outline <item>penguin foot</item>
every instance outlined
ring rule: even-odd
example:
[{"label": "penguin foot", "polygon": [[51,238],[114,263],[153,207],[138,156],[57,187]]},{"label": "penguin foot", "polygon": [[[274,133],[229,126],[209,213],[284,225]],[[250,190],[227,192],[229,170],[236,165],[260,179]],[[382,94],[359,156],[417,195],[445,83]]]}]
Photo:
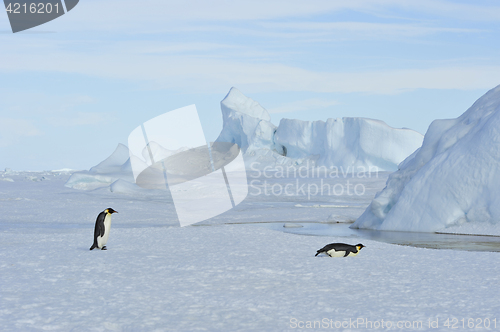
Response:
[{"label": "penguin foot", "polygon": [[107,250],[106,246],[104,246],[100,249],[103,250]]}]

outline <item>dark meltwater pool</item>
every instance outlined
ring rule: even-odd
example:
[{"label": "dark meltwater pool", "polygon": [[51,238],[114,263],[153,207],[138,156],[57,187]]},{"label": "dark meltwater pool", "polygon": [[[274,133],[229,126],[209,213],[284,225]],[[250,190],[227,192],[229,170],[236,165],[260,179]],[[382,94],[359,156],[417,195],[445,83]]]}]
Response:
[{"label": "dark meltwater pool", "polygon": [[292,223],[286,222],[265,222],[263,223],[255,223],[255,225],[279,231],[300,235],[332,237],[343,237],[351,239],[366,239],[401,245],[437,249],[448,249],[472,251],[483,251],[500,252],[500,236],[464,235],[433,233],[401,232],[380,231],[349,229],[350,224],[342,223],[331,224],[308,222],[296,222]]}]

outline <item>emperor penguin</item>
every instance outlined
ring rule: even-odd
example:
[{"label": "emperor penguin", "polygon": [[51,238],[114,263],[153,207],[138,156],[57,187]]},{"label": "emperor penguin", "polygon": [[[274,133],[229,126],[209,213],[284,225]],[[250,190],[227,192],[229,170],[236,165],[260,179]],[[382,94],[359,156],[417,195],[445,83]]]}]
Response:
[{"label": "emperor penguin", "polygon": [[365,247],[363,244],[351,245],[343,243],[331,243],[318,250],[315,256],[319,255],[320,253],[324,253],[331,257],[341,257],[356,256],[363,247]]},{"label": "emperor penguin", "polygon": [[111,225],[111,215],[118,212],[112,209],[113,208],[108,208],[99,214],[96,220],[94,232],[94,240],[93,244],[90,248],[91,251],[95,248],[98,248],[102,250],[107,250],[105,245],[107,242],[109,236]]}]

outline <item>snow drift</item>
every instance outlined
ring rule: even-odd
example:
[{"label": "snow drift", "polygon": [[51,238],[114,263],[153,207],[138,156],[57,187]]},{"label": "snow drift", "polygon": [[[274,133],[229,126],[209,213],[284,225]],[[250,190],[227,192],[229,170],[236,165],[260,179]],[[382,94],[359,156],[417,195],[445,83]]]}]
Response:
[{"label": "snow drift", "polygon": [[431,124],[425,136],[422,147],[404,161],[397,172],[391,174],[384,189],[378,194],[363,214],[351,227],[381,230],[431,232],[444,230],[463,233],[500,233],[500,86],[497,86],[475,102],[466,112],[456,119],[436,120]]},{"label": "snow drift", "polygon": [[221,103],[221,107],[223,115],[223,129],[217,141],[237,143],[243,151],[247,165],[253,164],[256,168],[279,164],[299,165],[311,160],[310,165],[320,166],[355,167],[367,167],[374,166],[381,170],[396,170],[399,163],[421,146],[423,138],[421,134],[409,129],[395,129],[381,121],[363,118],[328,119],[327,121],[304,121],[292,119],[282,119],[278,127],[272,125],[268,112],[258,103],[243,95],[240,91],[233,87]]}]

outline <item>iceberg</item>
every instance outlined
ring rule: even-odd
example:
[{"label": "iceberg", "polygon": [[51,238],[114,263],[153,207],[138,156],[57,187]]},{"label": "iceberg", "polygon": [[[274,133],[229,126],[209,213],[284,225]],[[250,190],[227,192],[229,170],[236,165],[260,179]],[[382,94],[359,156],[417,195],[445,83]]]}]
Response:
[{"label": "iceberg", "polygon": [[72,174],[65,184],[66,187],[83,190],[92,190],[109,186],[119,179],[129,182],[135,186],[129,156],[128,147],[122,144],[119,144],[115,150],[110,156],[100,163],[92,168],[88,171],[80,171],[72,173]]},{"label": "iceberg", "polygon": [[350,167],[376,167],[381,171],[395,171],[400,163],[422,145],[423,135],[410,129],[398,129],[390,127],[382,121],[363,118],[353,118],[331,119],[324,121],[304,121],[293,119],[282,119],[277,127],[270,122],[270,115],[260,104],[242,94],[239,90],[233,87],[221,103],[221,108],[223,116],[223,128],[217,141],[234,143],[238,144],[244,153],[246,165],[255,168],[262,168],[279,165],[296,165],[307,164],[311,166],[342,167],[346,169]]},{"label": "iceberg", "polygon": [[271,150],[275,149],[274,137],[277,127],[270,122],[271,118],[268,112],[257,102],[252,99],[245,96],[237,89],[233,87],[221,102],[221,108],[223,119],[223,128],[217,140],[217,141],[222,142],[236,143],[244,153],[262,149]]},{"label": "iceberg", "polygon": [[[325,121],[305,121],[289,119],[282,119],[278,127],[274,125],[267,110],[258,103],[233,87],[221,102],[221,109],[223,120],[223,127],[216,142],[236,143],[241,149],[247,169],[262,169],[267,167],[304,165],[308,167],[324,166],[329,167],[343,167],[348,170],[357,167],[375,167],[379,171],[395,171],[399,163],[421,146],[423,138],[418,132],[408,129],[396,129],[389,126],[382,121],[362,118],[329,119]],[[91,190],[107,187],[113,192],[133,192],[135,183],[127,146],[119,144],[115,151],[105,160],[87,171],[74,172],[65,184],[67,187],[85,190]],[[168,150],[152,141],[147,149],[142,149],[143,154],[152,154],[155,160],[161,160],[184,149]],[[131,160],[135,163],[141,163],[141,160]]]},{"label": "iceberg", "polygon": [[353,167],[376,167],[382,171],[396,170],[399,163],[421,146],[423,136],[417,132],[410,129],[396,129],[389,126],[382,121],[363,118],[344,118],[340,119],[329,119],[325,121],[306,121],[286,119],[282,119],[276,132],[276,143],[282,146],[286,149],[288,157],[298,159],[313,155],[317,156],[316,166],[335,166],[344,168]]},{"label": "iceberg", "polygon": [[456,119],[436,120],[429,126],[422,147],[400,164],[399,170],[389,176],[386,186],[374,199],[365,211],[351,227],[369,229],[393,231],[436,232],[445,232],[475,234],[500,234],[500,156],[500,86],[496,86],[479,99],[464,113]]}]

